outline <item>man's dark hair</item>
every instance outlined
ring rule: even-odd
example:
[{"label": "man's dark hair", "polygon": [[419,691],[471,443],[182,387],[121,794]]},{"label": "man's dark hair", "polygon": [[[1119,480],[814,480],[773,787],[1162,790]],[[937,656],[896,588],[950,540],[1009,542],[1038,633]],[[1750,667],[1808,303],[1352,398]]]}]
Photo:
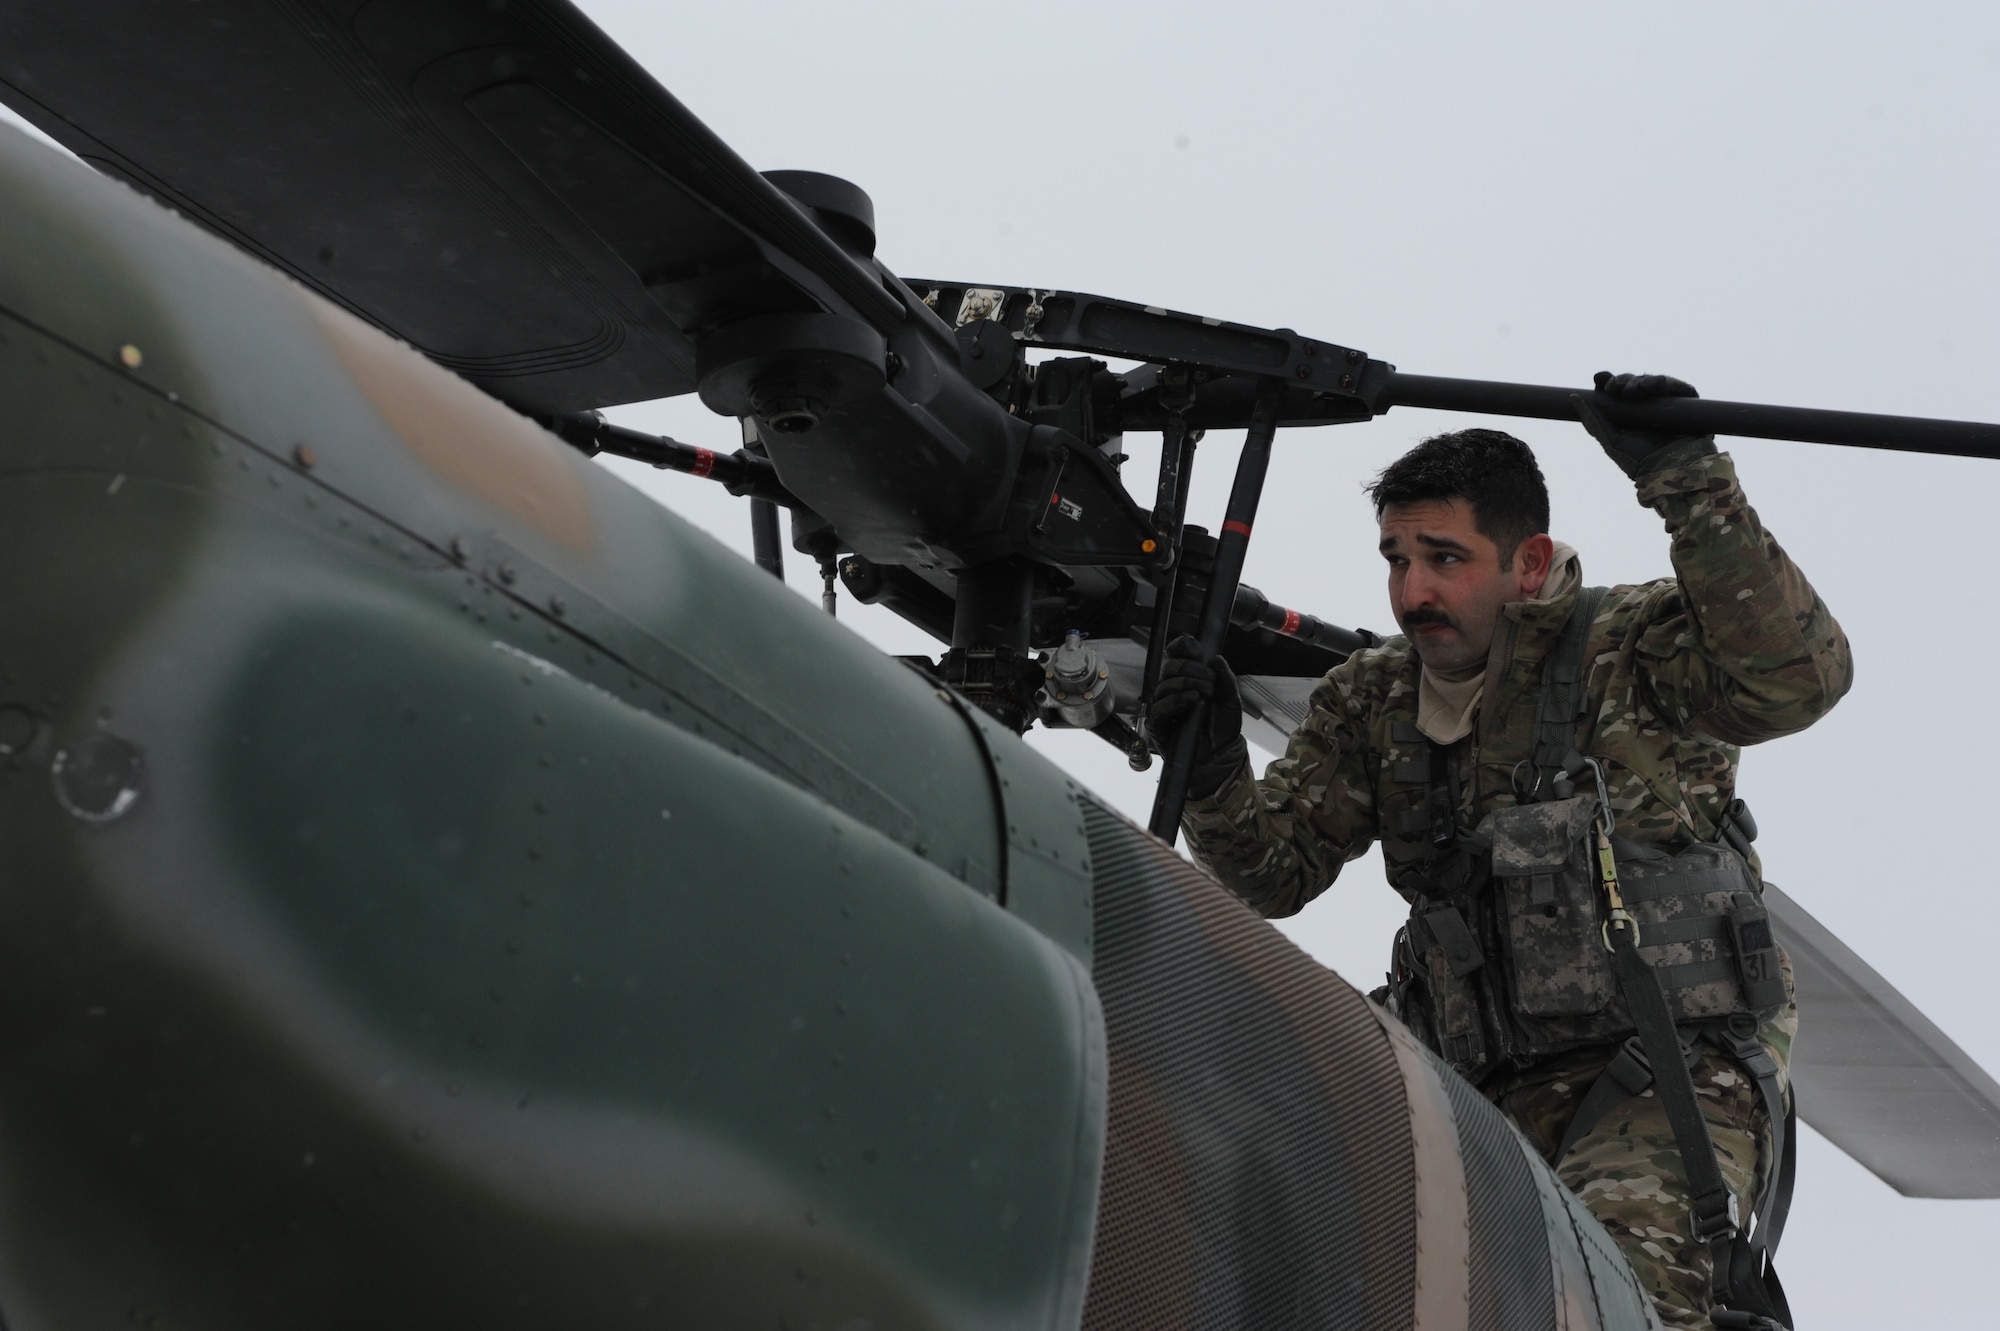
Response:
[{"label": "man's dark hair", "polygon": [[1523,441],[1498,430],[1471,428],[1427,438],[1382,471],[1366,488],[1379,518],[1388,506],[1444,499],[1463,499],[1471,503],[1476,530],[1497,545],[1502,570],[1510,569],[1514,553],[1525,538],[1548,531],[1550,515],[1547,485],[1531,450]]}]

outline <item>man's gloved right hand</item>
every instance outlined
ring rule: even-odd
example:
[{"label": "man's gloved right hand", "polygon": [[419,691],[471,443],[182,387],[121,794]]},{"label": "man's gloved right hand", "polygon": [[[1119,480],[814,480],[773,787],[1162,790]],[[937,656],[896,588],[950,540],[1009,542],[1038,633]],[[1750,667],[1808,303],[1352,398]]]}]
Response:
[{"label": "man's gloved right hand", "polygon": [[[1574,393],[1569,398],[1583,426],[1628,476],[1636,481],[1659,471],[1687,464],[1718,452],[1712,435],[1687,435],[1627,428],[1611,423],[1582,396]],[[1593,378],[1597,391],[1616,401],[1636,402],[1667,397],[1698,397],[1697,391],[1684,381],[1665,375],[1614,374],[1599,371]]]},{"label": "man's gloved right hand", "polygon": [[1148,710],[1148,724],[1163,742],[1192,717],[1203,723],[1196,739],[1189,788],[1190,797],[1199,799],[1212,795],[1248,760],[1247,746],[1241,732],[1241,702],[1235,676],[1221,656],[1204,660],[1198,641],[1185,634],[1166,645],[1160,677]]}]

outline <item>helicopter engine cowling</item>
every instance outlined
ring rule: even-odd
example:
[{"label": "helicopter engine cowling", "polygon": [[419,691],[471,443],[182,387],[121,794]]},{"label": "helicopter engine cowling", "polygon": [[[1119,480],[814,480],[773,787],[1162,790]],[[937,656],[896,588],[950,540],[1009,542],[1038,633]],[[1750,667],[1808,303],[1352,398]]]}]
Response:
[{"label": "helicopter engine cowling", "polygon": [[0,139],[0,836],[0,1015],[11,1075],[0,1080],[0,1311],[16,1329],[130,1322],[217,1326],[871,1325],[877,1328],[1656,1325],[1610,1242],[1496,1113],[1349,987],[971,705],[893,660],[503,405],[135,194],[4,130]]}]

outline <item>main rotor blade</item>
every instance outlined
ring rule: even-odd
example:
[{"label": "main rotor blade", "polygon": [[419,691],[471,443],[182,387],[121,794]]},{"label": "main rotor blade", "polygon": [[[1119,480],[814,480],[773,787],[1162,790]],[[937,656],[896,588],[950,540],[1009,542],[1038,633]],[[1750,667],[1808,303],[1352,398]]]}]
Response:
[{"label": "main rotor blade", "polygon": [[1967,457],[2000,458],[2000,425],[1687,398],[1653,399],[1641,404],[1612,399],[1591,389],[1577,389],[1415,375],[1392,370],[1377,405],[1378,412],[1397,406],[1572,421],[1579,419],[1571,395],[1581,395],[1615,423],[1687,433],[1778,439]]},{"label": "main rotor blade", "polygon": [[1950,1198],[2000,1198],[2000,1085],[1884,978],[1781,890],[1767,886],[1764,897],[1780,940],[1794,966],[1801,1031],[1792,1051],[1791,1072],[1800,1116],[1873,1173],[1907,1196]]},{"label": "main rotor blade", "polygon": [[691,333],[750,314],[829,310],[892,329],[905,313],[874,272],[743,161],[566,0],[412,0],[367,5],[351,0],[207,0],[199,5],[118,0],[17,0],[0,7],[0,99],[93,165],[149,193],[518,406],[546,414],[682,393],[695,387]]}]

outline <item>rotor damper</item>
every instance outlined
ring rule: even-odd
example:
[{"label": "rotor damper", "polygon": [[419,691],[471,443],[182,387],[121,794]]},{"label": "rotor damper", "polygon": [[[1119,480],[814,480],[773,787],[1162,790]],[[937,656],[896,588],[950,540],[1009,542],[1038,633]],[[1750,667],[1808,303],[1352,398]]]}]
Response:
[{"label": "rotor damper", "polygon": [[701,401],[719,415],[753,417],[778,435],[802,434],[815,428],[830,410],[879,392],[886,382],[886,344],[880,332],[857,320],[824,313],[792,313],[759,316],[727,325],[697,342],[697,368]]}]

